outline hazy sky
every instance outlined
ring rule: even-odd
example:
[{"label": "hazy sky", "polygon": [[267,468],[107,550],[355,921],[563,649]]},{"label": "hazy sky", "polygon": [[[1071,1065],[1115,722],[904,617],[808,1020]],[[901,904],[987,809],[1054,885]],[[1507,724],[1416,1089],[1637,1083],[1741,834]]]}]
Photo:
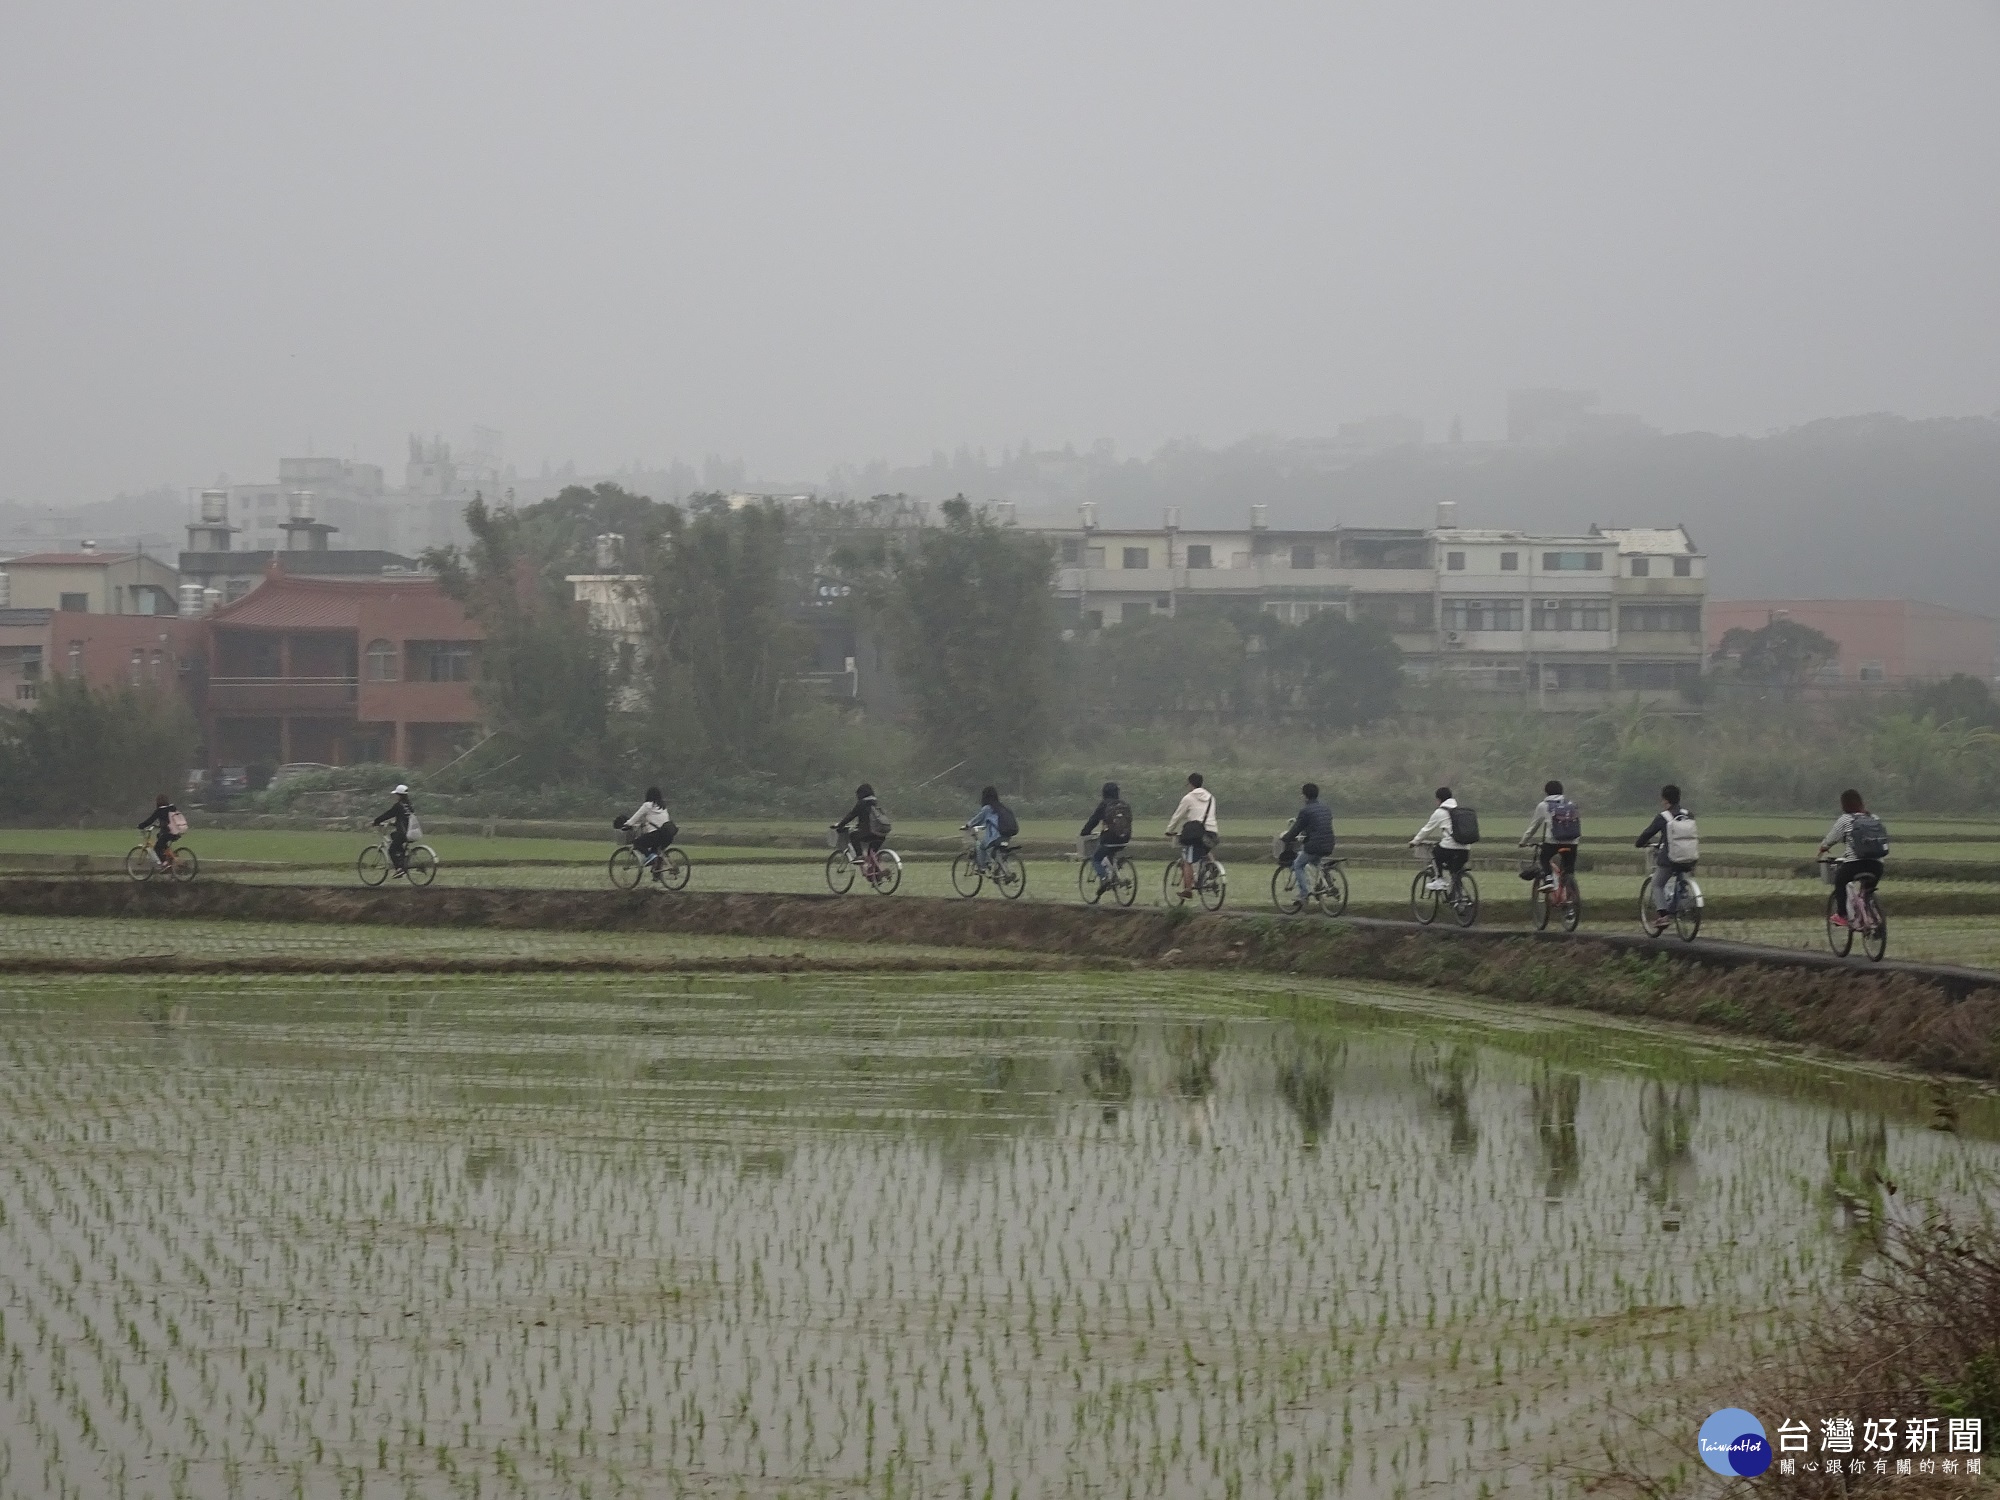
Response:
[{"label": "hazy sky", "polygon": [[314,449],[401,466],[406,432],[498,427],[523,468],[740,453],[756,474],[813,478],[837,460],[920,459],[937,446],[1114,441],[1132,453],[1177,436],[1327,435],[1344,419],[1398,409],[1496,436],[1510,385],[1583,385],[1665,427],[1751,431],[1860,410],[1952,415],[2000,409],[2000,0],[1772,0],[1190,3],[772,4],[240,3],[16,0],[0,24],[0,498],[65,504],[159,483],[271,477],[278,454]]}]

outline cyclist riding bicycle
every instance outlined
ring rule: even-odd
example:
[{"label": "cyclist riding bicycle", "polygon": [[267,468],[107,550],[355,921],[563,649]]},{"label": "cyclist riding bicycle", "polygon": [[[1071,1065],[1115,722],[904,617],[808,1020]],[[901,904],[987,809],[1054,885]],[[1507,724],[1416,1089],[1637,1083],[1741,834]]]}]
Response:
[{"label": "cyclist riding bicycle", "polygon": [[1452,812],[1458,805],[1449,786],[1435,788],[1436,807],[1410,842],[1410,847],[1431,846],[1435,874],[1428,884],[1428,889],[1441,892],[1451,889],[1454,878],[1467,867],[1470,849],[1453,836]]},{"label": "cyclist riding bicycle", "polygon": [[1102,785],[1100,801],[1080,830],[1079,837],[1089,837],[1096,829],[1098,836],[1089,858],[1098,878],[1100,892],[1112,884],[1111,856],[1129,844],[1132,828],[1131,806],[1122,799],[1118,782],[1108,781]]},{"label": "cyclist riding bicycle", "polygon": [[1186,784],[1188,788],[1167,825],[1166,836],[1172,838],[1178,834],[1182,874],[1181,900],[1191,900],[1195,891],[1195,875],[1197,866],[1219,840],[1215,796],[1205,788],[1202,773],[1189,774]]},{"label": "cyclist riding bicycle", "polygon": [[415,816],[408,785],[399,783],[391,792],[395,800],[389,808],[372,820],[371,826],[379,827],[385,823],[391,824],[388,855],[394,874],[399,877],[407,876],[407,851]]},{"label": "cyclist riding bicycle", "polygon": [[973,854],[975,867],[985,874],[989,870],[992,849],[1003,841],[1002,823],[1004,810],[996,788],[989,785],[981,790],[981,807],[963,827],[974,834]]},{"label": "cyclist riding bicycle", "polygon": [[171,845],[187,831],[187,821],[165,791],[156,795],[156,805],[151,815],[137,827],[140,832],[154,831],[153,853],[156,864],[163,866],[169,862]]},{"label": "cyclist riding bicycle", "polygon": [[632,847],[651,870],[655,883],[664,883],[663,872],[658,858],[672,843],[678,831],[665,804],[661,789],[656,786],[646,789],[644,800],[635,811],[616,820],[613,827],[630,830],[633,834]]},{"label": "cyclist riding bicycle", "polygon": [[1673,860],[1670,846],[1677,841],[1673,824],[1684,824],[1692,829],[1693,814],[1681,804],[1681,790],[1677,785],[1667,784],[1660,788],[1661,808],[1635,841],[1635,847],[1643,849],[1652,847],[1652,891],[1653,911],[1652,928],[1655,933],[1663,932],[1670,923],[1668,888],[1675,874],[1688,874],[1695,869],[1699,859]]},{"label": "cyclist riding bicycle", "polygon": [[1304,803],[1283,837],[1287,849],[1297,848],[1291,867],[1301,902],[1311,900],[1311,870],[1321,860],[1333,854],[1336,842],[1331,811],[1320,799],[1320,789],[1315,783],[1306,783],[1300,788]]},{"label": "cyclist riding bicycle", "polygon": [[1574,802],[1566,796],[1561,780],[1551,780],[1545,783],[1545,794],[1532,813],[1530,823],[1518,843],[1518,847],[1536,849],[1536,870],[1524,873],[1524,879],[1537,879],[1545,884],[1551,884],[1555,862],[1559,855],[1564,874],[1574,874],[1580,830],[1580,815]]},{"label": "cyclist riding bicycle", "polygon": [[851,854],[857,860],[864,859],[866,854],[880,851],[885,843],[888,820],[882,812],[872,785],[864,783],[856,788],[854,807],[833,827],[837,831],[846,834]]},{"label": "cyclist riding bicycle", "polygon": [[1868,811],[1859,790],[1849,789],[1840,793],[1841,812],[1817,850],[1822,860],[1833,855],[1833,899],[1831,921],[1838,926],[1848,926],[1848,888],[1854,879],[1865,875],[1879,881],[1884,871],[1883,862],[1889,851],[1888,837],[1880,819]]}]

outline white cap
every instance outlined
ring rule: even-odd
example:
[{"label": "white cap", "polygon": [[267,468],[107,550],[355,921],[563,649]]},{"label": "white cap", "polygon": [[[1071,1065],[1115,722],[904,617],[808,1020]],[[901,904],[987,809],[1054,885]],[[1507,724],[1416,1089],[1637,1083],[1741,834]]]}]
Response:
[{"label": "white cap", "polygon": [[410,788],[405,784],[398,784],[393,788],[392,795],[403,795],[408,793]]}]

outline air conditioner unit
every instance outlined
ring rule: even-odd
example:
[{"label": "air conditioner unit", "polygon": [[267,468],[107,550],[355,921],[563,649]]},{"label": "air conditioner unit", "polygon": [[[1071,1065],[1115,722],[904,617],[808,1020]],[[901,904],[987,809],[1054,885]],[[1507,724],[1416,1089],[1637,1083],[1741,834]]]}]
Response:
[{"label": "air conditioner unit", "polygon": [[1451,645],[1458,645],[1462,643],[1462,637],[1460,631],[1446,631],[1445,638],[1446,644]]}]

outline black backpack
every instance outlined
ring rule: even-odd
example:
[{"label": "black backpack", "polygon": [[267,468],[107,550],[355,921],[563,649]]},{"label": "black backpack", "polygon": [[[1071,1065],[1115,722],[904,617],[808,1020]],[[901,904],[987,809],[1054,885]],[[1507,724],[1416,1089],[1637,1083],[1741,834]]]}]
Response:
[{"label": "black backpack", "polygon": [[1871,813],[1864,812],[1853,816],[1847,839],[1851,850],[1856,859],[1883,859],[1889,852],[1889,841],[1885,826],[1880,818]]},{"label": "black backpack", "polygon": [[1464,806],[1455,806],[1447,810],[1451,836],[1459,845],[1470,846],[1480,841],[1480,833],[1476,809]]},{"label": "black backpack", "polygon": [[1128,803],[1121,799],[1110,802],[1106,807],[1102,822],[1103,837],[1106,841],[1117,843],[1129,842],[1132,830],[1132,812]]},{"label": "black backpack", "polygon": [[1002,840],[1011,840],[1019,835],[1020,827],[1017,817],[1004,803],[996,803],[993,808],[997,816],[997,833]]}]

